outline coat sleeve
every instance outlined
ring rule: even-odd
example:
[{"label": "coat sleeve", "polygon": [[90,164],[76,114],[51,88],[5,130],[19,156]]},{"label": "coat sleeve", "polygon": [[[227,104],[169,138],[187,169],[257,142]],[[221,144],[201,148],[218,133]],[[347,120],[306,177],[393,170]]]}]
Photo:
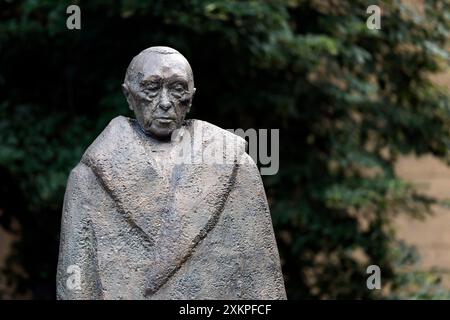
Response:
[{"label": "coat sleeve", "polygon": [[242,251],[241,271],[243,275],[241,286],[241,298],[246,299],[286,299],[286,295],[280,260],[273,228],[272,221],[262,180],[257,166],[248,154],[244,153],[239,164],[235,182],[235,186],[227,202],[227,210],[232,218],[237,235],[235,239]]},{"label": "coat sleeve", "polygon": [[83,299],[101,299],[102,287],[98,275],[96,239],[91,218],[99,209],[99,203],[101,203],[104,191],[98,183],[94,174],[90,168],[82,163],[79,163],[72,171],[69,177],[65,193],[62,217],[59,256],[57,272],[57,298],[62,300]]}]

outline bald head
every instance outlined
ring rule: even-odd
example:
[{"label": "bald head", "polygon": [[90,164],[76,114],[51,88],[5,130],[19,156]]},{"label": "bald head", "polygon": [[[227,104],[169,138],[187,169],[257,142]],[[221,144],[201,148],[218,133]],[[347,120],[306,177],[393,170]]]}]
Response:
[{"label": "bald head", "polygon": [[187,60],[177,51],[171,48],[158,46],[146,49],[133,58],[127,70],[123,86],[123,90],[128,102],[129,106],[133,110],[140,125],[145,132],[157,138],[161,138],[166,139],[173,131],[181,126],[186,114],[190,109],[195,90],[192,70]]},{"label": "bald head", "polygon": [[189,82],[192,90],[194,87],[194,82],[193,73],[189,63],[185,57],[179,52],[173,48],[162,46],[153,46],[155,47],[150,47],[142,51],[136,56],[132,60],[126,72],[124,83],[129,86],[134,84],[145,77],[155,73],[166,71],[170,69],[177,72],[185,77]]}]

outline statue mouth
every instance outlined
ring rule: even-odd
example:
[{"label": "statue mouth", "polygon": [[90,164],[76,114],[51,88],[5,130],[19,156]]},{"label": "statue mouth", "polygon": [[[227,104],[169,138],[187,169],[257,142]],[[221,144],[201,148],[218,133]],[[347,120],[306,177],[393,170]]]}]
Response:
[{"label": "statue mouth", "polygon": [[168,124],[175,121],[175,119],[170,117],[160,117],[153,119],[155,120],[159,123],[164,124]]}]

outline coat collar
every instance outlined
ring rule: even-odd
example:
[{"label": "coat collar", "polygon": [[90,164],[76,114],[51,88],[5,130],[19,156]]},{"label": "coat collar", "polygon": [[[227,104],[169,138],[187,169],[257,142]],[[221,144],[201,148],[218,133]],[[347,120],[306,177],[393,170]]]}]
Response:
[{"label": "coat collar", "polygon": [[[147,295],[152,295],[176,272],[192,253],[195,247],[217,223],[228,196],[233,186],[237,168],[237,159],[231,164],[178,164],[164,163],[164,171],[161,165],[162,157],[154,155],[158,143],[150,139],[141,131],[134,120],[118,117],[112,121],[104,131],[88,149],[81,160],[94,171],[100,183],[114,201],[119,212],[139,235],[153,257],[152,265],[148,269]],[[213,145],[222,138],[215,128],[202,121],[196,120],[189,123],[186,127],[197,146],[191,150],[193,154]],[[174,144],[172,148],[179,148],[180,144]]]}]

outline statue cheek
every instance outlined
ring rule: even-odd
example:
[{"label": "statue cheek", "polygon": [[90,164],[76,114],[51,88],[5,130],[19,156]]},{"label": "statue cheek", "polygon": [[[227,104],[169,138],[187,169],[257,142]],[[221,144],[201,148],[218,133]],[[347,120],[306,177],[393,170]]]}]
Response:
[{"label": "statue cheek", "polygon": [[181,106],[185,108],[189,107],[189,105],[191,101],[191,96],[189,95],[185,95],[179,99],[178,100],[178,101]]},{"label": "statue cheek", "polygon": [[139,104],[139,108],[144,116],[147,118],[149,116],[154,112],[156,103],[155,104],[155,99],[145,98],[146,99],[142,99]]},{"label": "statue cheek", "polygon": [[181,122],[186,114],[188,109],[188,107],[185,103],[181,103],[180,100],[176,105],[176,112],[178,120]]},{"label": "statue cheek", "polygon": [[141,103],[140,102],[136,108],[134,108],[134,113],[136,117],[137,120],[143,125],[148,123],[151,117],[152,112],[150,111],[150,107],[148,107],[148,102],[147,104]]}]

